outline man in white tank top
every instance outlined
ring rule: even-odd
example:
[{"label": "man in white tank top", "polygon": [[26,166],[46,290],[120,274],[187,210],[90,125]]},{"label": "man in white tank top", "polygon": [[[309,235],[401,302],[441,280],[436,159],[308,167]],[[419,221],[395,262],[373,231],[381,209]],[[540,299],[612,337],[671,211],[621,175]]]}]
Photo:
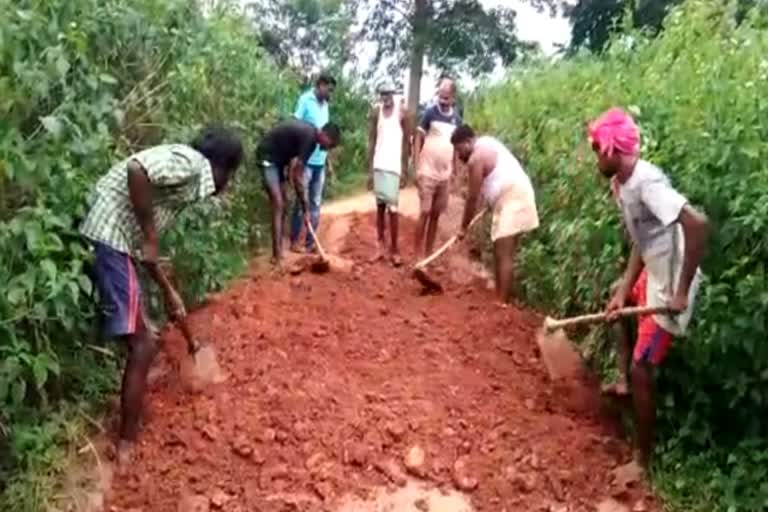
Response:
[{"label": "man in white tank top", "polygon": [[401,97],[396,101],[394,96],[395,88],[392,83],[386,83],[379,87],[380,101],[371,111],[369,117],[369,126],[368,163],[369,177],[368,188],[374,192],[377,204],[377,222],[378,244],[374,262],[379,260],[387,253],[386,230],[387,211],[389,213],[390,235],[389,255],[392,263],[397,267],[402,264],[398,246],[398,213],[399,191],[403,184],[409,158],[409,148],[408,139],[409,135],[407,110]]},{"label": "man in white tank top", "polygon": [[468,225],[475,213],[481,192],[493,214],[491,234],[494,250],[496,289],[499,300],[503,303],[507,301],[512,293],[515,260],[520,236],[539,227],[539,221],[532,184],[516,158],[512,154],[501,142],[491,137],[477,137],[471,127],[463,124],[453,132],[451,140],[459,159],[467,163],[469,188],[461,229],[460,238],[464,236]]}]

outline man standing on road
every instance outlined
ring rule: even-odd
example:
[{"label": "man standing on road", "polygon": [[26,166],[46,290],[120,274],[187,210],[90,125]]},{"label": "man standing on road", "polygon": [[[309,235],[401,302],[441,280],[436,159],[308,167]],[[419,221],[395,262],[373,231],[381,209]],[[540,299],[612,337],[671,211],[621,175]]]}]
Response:
[{"label": "man standing on road", "polygon": [[409,158],[409,115],[402,99],[394,100],[395,89],[393,84],[387,83],[379,87],[380,103],[371,110],[369,117],[368,158],[369,178],[368,189],[374,191],[377,205],[377,224],[378,246],[374,261],[383,258],[386,251],[386,228],[387,212],[389,213],[390,239],[389,255],[392,263],[397,267],[402,264],[398,246],[398,216],[399,190],[405,183]]},{"label": "man standing on road", "polygon": [[[331,76],[326,74],[321,74],[316,81],[314,88],[302,94],[298,100],[294,117],[299,120],[307,122],[318,129],[322,129],[329,121],[329,110],[328,103],[337,81]],[[304,187],[308,195],[310,219],[314,230],[318,229],[324,185],[327,171],[328,176],[332,176],[332,169],[327,163],[327,149],[318,145],[315,149],[304,168]],[[298,199],[294,204],[290,235],[291,243],[291,249],[295,252],[301,252],[299,239],[302,229],[302,212],[300,203]],[[314,251],[314,241],[310,233],[306,233],[306,251],[310,252]]]},{"label": "man standing on road", "polygon": [[649,315],[638,319],[637,332],[632,350],[632,330],[625,321],[618,323],[621,382],[605,390],[622,395],[627,393],[627,375],[631,362],[631,384],[637,426],[638,462],[647,467],[652,451],[655,420],[653,369],[663,361],[674,337],[683,335],[691,318],[700,279],[699,264],[706,246],[710,227],[707,217],[689,205],[688,200],[672,187],[668,178],[660,169],[640,158],[640,132],[633,119],[620,109],[614,107],[589,125],[588,132],[600,172],[616,185],[615,192],[632,245],[627,268],[607,307],[610,319],[616,320],[615,312],[630,303],[640,306],[668,308],[671,314]]},{"label": "man standing on road", "polygon": [[437,233],[439,217],[447,207],[449,192],[449,183],[456,173],[457,161],[450,139],[454,129],[462,122],[454,108],[456,92],[455,82],[445,78],[438,89],[437,103],[425,110],[415,135],[414,148],[414,165],[417,172],[417,181],[420,203],[420,214],[415,237],[415,254],[419,257],[432,252]]},{"label": "man standing on road", "polygon": [[301,218],[305,225],[310,221],[311,206],[306,191],[306,174],[307,163],[318,146],[326,150],[334,147],[340,142],[340,134],[338,128],[329,122],[321,130],[307,122],[296,120],[287,120],[280,123],[267,132],[257,147],[256,158],[262,169],[265,188],[269,196],[272,212],[272,243],[273,253],[272,262],[279,270],[282,266],[283,246],[283,227],[285,222],[286,204],[286,167],[296,192],[296,201],[300,204],[303,214]]},{"label": "man standing on road", "polygon": [[494,250],[496,292],[500,302],[505,303],[509,298],[513,289],[515,259],[519,244],[519,240],[522,235],[537,228],[539,223],[534,191],[530,180],[513,154],[497,139],[487,136],[477,137],[471,127],[463,125],[454,131],[451,141],[459,158],[467,163],[469,188],[459,237],[464,238],[468,226],[476,211],[481,192],[493,213],[491,236]]},{"label": "man standing on road", "polygon": [[148,371],[158,350],[156,334],[145,321],[143,292],[137,278],[136,265],[141,262],[162,291],[168,316],[177,319],[186,316],[184,304],[163,270],[158,264],[159,236],[184,207],[222,192],[242,160],[243,150],[240,138],[224,129],[207,129],[190,145],[175,144],[158,146],[136,153],[112,167],[97,183],[89,199],[90,209],[80,229],[81,233],[92,243],[95,252],[94,275],[100,298],[104,332],[108,337],[124,339],[129,351],[122,382],[121,397],[121,419],[118,447],[118,458],[121,463],[127,462],[138,433]]}]

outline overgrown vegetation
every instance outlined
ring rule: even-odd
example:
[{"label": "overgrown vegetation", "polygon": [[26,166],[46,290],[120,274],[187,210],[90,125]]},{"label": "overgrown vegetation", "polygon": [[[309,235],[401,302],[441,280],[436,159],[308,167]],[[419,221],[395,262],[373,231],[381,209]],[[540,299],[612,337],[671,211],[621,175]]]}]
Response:
[{"label": "overgrown vegetation", "polygon": [[[265,241],[262,210],[265,200],[258,174],[250,160],[257,137],[281,116],[290,115],[299,90],[300,76],[279,70],[260,48],[250,25],[237,16],[222,11],[203,18],[194,0],[0,0],[0,290],[0,462],[0,510],[40,510],[49,478],[58,464],[62,441],[72,434],[71,417],[97,417],[97,408],[115,387],[118,374],[116,359],[104,355],[104,343],[95,332],[92,285],[84,272],[90,257],[76,230],[84,213],[86,192],[114,161],[130,152],[165,141],[186,141],[206,122],[234,124],[244,136],[249,160],[239,173],[233,191],[220,203],[187,210],[163,244],[174,260],[187,300],[193,304],[241,271],[252,249]],[[354,131],[367,110],[364,100],[340,83],[332,113],[346,131],[337,161],[337,180],[330,194],[353,186],[362,167],[365,133]],[[116,344],[106,348],[118,352]]]},{"label": "overgrown vegetation", "polygon": [[[688,339],[677,341],[659,377],[660,441],[655,481],[678,510],[765,510],[768,505],[768,444],[765,440],[768,409],[768,353],[766,317],[768,294],[765,265],[768,260],[768,176],[763,165],[768,155],[768,103],[766,92],[768,37],[765,17],[753,11],[737,24],[737,2],[688,1],[667,17],[665,30],[654,40],[627,29],[600,57],[584,53],[552,65],[541,64],[515,73],[505,84],[483,92],[466,112],[481,131],[499,135],[512,146],[534,180],[542,221],[541,229],[525,242],[520,261],[523,292],[530,303],[564,316],[603,309],[611,283],[619,277],[629,252],[607,184],[597,174],[594,158],[585,137],[585,122],[612,105],[622,105],[634,112],[642,128],[644,157],[663,167],[680,190],[708,213],[716,229],[704,267],[707,280],[698,301],[695,326]],[[604,368],[614,364],[611,344],[597,358]]]}]

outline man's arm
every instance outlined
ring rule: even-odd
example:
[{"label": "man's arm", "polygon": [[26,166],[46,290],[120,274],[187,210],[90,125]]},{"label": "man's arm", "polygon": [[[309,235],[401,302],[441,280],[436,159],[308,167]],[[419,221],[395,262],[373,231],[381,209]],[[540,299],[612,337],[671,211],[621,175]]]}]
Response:
[{"label": "man's arm", "polygon": [[150,180],[146,171],[138,161],[134,160],[130,160],[127,166],[129,198],[135,214],[144,236],[144,248],[148,254],[143,254],[144,259],[149,262],[156,263],[158,255],[158,238],[154,220],[154,215],[152,201],[152,186]]},{"label": "man's arm", "polygon": [[415,131],[414,138],[413,159],[414,169],[417,169],[418,162],[422,148],[424,143],[425,137],[430,125],[430,109],[427,109],[424,113]]},{"label": "man's arm", "polygon": [[308,199],[305,192],[304,185],[304,164],[297,156],[289,163],[289,175],[295,190],[297,197],[301,203],[305,217],[309,212]]},{"label": "man's arm", "polygon": [[684,258],[680,278],[676,292],[677,296],[687,298],[691,284],[702,259],[708,239],[710,231],[710,223],[705,215],[686,204],[681,211],[678,220],[681,224],[685,239]]},{"label": "man's arm", "polygon": [[305,96],[302,94],[297,101],[296,106],[294,113],[294,116],[296,119],[303,120],[306,112]]},{"label": "man's arm", "polygon": [[369,180],[373,178],[373,163],[374,159],[377,134],[378,110],[374,108],[369,112],[368,121],[368,145],[367,164],[369,176]]},{"label": "man's arm", "polygon": [[468,196],[466,199],[464,213],[461,226],[461,231],[464,235],[470,223],[475,214],[483,180],[483,167],[481,159],[473,155],[468,162],[469,187]]},{"label": "man's arm", "polygon": [[158,263],[159,247],[158,235],[155,227],[152,197],[152,185],[144,167],[137,160],[130,160],[127,167],[129,198],[133,209],[144,236],[142,251],[143,262],[153,280],[157,283],[163,292],[170,315],[176,317],[184,314],[183,305],[177,292]]},{"label": "man's arm", "polygon": [[410,161],[410,152],[411,122],[411,117],[410,113],[406,107],[401,108],[401,126],[403,135],[402,139],[401,170],[403,178],[407,179],[409,172],[408,166]]},{"label": "man's arm", "polygon": [[686,309],[688,305],[687,299],[691,284],[701,261],[708,238],[710,228],[708,220],[705,215],[690,206],[686,198],[664,181],[658,180],[644,186],[641,192],[643,202],[652,213],[667,227],[679,222],[683,231],[685,246],[682,268],[678,284],[669,307],[674,311],[681,311]]}]

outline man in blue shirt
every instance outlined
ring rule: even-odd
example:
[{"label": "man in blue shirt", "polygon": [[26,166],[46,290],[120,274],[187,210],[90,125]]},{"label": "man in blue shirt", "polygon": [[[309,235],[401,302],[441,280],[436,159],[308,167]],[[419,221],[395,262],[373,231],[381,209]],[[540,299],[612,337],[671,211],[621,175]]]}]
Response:
[{"label": "man in blue shirt", "polygon": [[[337,82],[331,75],[321,74],[316,81],[314,88],[302,94],[298,100],[294,117],[298,119],[309,123],[318,129],[322,129],[329,121],[328,102]],[[325,178],[327,151],[318,145],[310,157],[304,169],[304,188],[308,195],[310,219],[313,228],[317,233]],[[302,228],[302,210],[297,200],[294,205],[290,231],[291,249],[295,252],[300,252],[299,238]],[[314,241],[310,233],[306,234],[306,250],[311,253],[314,249]]]}]

